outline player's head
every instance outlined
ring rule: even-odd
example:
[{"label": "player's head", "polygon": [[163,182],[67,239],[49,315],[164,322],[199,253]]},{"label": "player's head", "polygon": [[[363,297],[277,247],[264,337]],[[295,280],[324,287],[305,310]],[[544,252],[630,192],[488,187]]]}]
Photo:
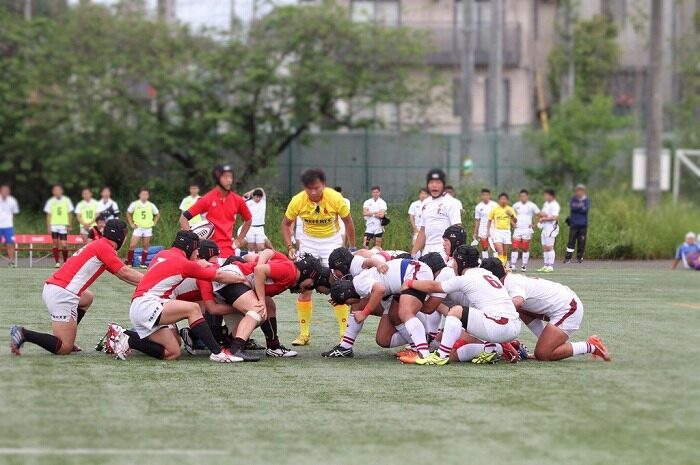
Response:
[{"label": "player's head", "polygon": [[487,203],[491,200],[491,193],[490,189],[486,188],[482,188],[481,190],[480,197],[482,202]]},{"label": "player's head", "polygon": [[324,171],[319,168],[311,168],[306,170],[301,174],[300,179],[302,185],[307,195],[312,202],[317,203],[321,200],[326,184],[326,176]]},{"label": "player's head", "polygon": [[64,192],[63,188],[61,184],[54,184],[52,187],[52,195],[57,198],[60,198],[63,194]]},{"label": "player's head", "polygon": [[445,188],[446,176],[445,172],[440,169],[435,168],[429,171],[426,176],[426,182],[428,191],[431,196],[435,198],[443,194]]},{"label": "player's head", "polygon": [[352,280],[338,280],[331,285],[330,296],[332,301],[338,305],[353,304],[360,300],[359,294],[355,291]]},{"label": "player's head", "polygon": [[198,256],[203,259],[209,261],[219,256],[221,251],[215,241],[205,239],[199,241],[198,250]]},{"label": "player's head", "polygon": [[506,273],[504,266],[500,259],[496,257],[490,257],[482,260],[481,267],[489,271],[493,274],[500,280],[501,280],[505,277]]},{"label": "player's head", "polygon": [[686,232],[685,239],[686,243],[690,244],[694,244],[696,241],[696,235],[692,232],[688,232],[687,234]]},{"label": "player's head", "polygon": [[106,215],[103,214],[99,214],[95,220],[96,226],[99,230],[103,230],[104,229],[106,225],[107,219]]},{"label": "player's head", "polygon": [[450,185],[447,185],[445,188],[445,192],[453,196],[455,195],[455,190],[454,186]]},{"label": "player's head", "polygon": [[109,199],[111,196],[111,190],[109,187],[105,186],[101,189],[101,190],[100,194],[102,199]]},{"label": "player's head", "polygon": [[312,290],[314,289],[321,274],[323,267],[319,259],[316,258],[309,254],[304,254],[294,262],[298,271],[298,276],[296,284],[293,288],[290,288],[290,292],[294,293],[298,293]]},{"label": "player's head", "polygon": [[252,197],[255,202],[260,202],[262,199],[264,195],[262,189],[254,189],[252,193]]},{"label": "player's head", "polygon": [[326,295],[330,293],[331,284],[337,280],[329,267],[322,267],[321,271],[317,279],[315,284],[315,288],[316,292]]},{"label": "player's head", "polygon": [[93,196],[92,193],[91,189],[88,187],[84,187],[81,192],[82,198],[83,200],[87,201],[91,200]]},{"label": "player's head", "polygon": [[234,175],[233,168],[228,164],[216,164],[212,170],[212,177],[216,185],[223,190],[227,192],[232,190],[234,179]]},{"label": "player's head", "polygon": [[575,186],[575,194],[578,198],[582,198],[585,197],[587,191],[587,187],[583,184],[581,183]]},{"label": "player's head", "polygon": [[522,189],[519,193],[519,198],[520,202],[524,204],[525,203],[529,200],[529,193],[527,189]]},{"label": "player's head", "polygon": [[499,205],[503,207],[509,204],[509,197],[507,193],[503,192],[499,194],[498,201]]},{"label": "player's head", "polygon": [[550,202],[555,199],[555,191],[552,189],[545,189],[543,194],[545,201]]},{"label": "player's head", "polygon": [[11,191],[10,188],[9,184],[4,183],[0,185],[0,196],[1,194],[4,198],[5,197],[9,196]]},{"label": "player's head", "polygon": [[340,278],[348,274],[350,270],[350,266],[353,259],[352,253],[346,247],[340,247],[333,250],[330,254],[328,260],[329,266],[336,277]]},{"label": "player's head", "polygon": [[381,190],[379,186],[373,186],[371,189],[371,195],[372,197],[375,201],[378,200],[381,194]]},{"label": "player's head", "polygon": [[138,196],[140,201],[142,202],[146,202],[149,198],[150,194],[148,189],[144,187],[142,187],[139,191]]},{"label": "player's head", "polygon": [[178,231],[175,238],[174,242],[172,243],[172,247],[177,248],[183,251],[188,259],[193,260],[197,258],[199,243],[199,237],[194,233],[190,231]]},{"label": "player's head", "polygon": [[473,246],[469,246],[465,245],[460,246],[455,250],[453,254],[454,265],[456,268],[457,275],[462,275],[465,270],[479,267],[479,262],[480,254],[477,248]]},{"label": "player's head", "polygon": [[454,251],[460,246],[466,243],[466,233],[463,227],[458,224],[449,226],[444,232],[443,235],[443,244],[445,252],[448,257],[451,257]]},{"label": "player's head", "polygon": [[432,270],[433,276],[437,276],[437,275],[442,269],[446,267],[445,262],[440,253],[436,252],[430,252],[419,257],[419,261],[424,263]]},{"label": "player's head", "polygon": [[105,223],[103,232],[103,236],[116,244],[116,250],[119,250],[123,244],[126,238],[127,232],[127,226],[125,222],[121,220],[117,219],[112,219]]},{"label": "player's head", "polygon": [[190,196],[195,197],[199,195],[199,190],[200,190],[198,185],[193,183],[194,184],[190,184],[189,189]]},{"label": "player's head", "polygon": [[418,193],[418,199],[421,201],[425,200],[429,195],[427,188],[421,188]]}]

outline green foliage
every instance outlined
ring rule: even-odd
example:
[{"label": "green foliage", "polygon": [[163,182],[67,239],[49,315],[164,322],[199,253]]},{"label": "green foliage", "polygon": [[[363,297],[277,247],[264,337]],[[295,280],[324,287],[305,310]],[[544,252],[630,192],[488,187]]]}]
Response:
[{"label": "green foliage", "polygon": [[565,43],[561,42],[551,50],[548,60],[550,73],[548,77],[550,90],[554,101],[560,101],[560,87],[572,58],[574,62],[575,82],[575,96],[584,102],[590,102],[597,95],[607,93],[609,80],[618,65],[621,49],[616,40],[618,32],[615,24],[607,16],[597,15],[588,20],[575,19],[573,27],[573,57],[569,56]]},{"label": "green foliage", "polygon": [[687,36],[682,38],[677,47],[681,69],[680,90],[682,96],[672,110],[676,129],[681,147],[694,148],[700,147],[700,92],[700,82],[700,11],[697,11],[694,18],[695,22],[695,31]]},{"label": "green foliage", "polygon": [[549,126],[549,131],[535,130],[526,132],[525,137],[534,144],[544,162],[540,167],[533,168],[528,171],[529,175],[545,186],[572,188],[575,183],[582,182],[587,183],[593,175],[610,175],[610,161],[621,151],[628,148],[633,141],[632,135],[624,131],[632,124],[629,118],[616,116],[613,111],[612,98],[601,95],[597,95],[587,103],[576,97],[554,107]]},{"label": "green foliage", "polygon": [[276,156],[311,129],[381,125],[381,121],[356,118],[359,111],[380,103],[408,104],[413,108],[422,108],[433,82],[430,77],[419,79],[409,78],[409,70],[423,70],[424,43],[422,34],[403,28],[384,28],[372,23],[354,23],[345,9],[327,1],[321,6],[280,6],[254,24],[248,35],[217,34],[149,20],[140,9],[121,4],[113,9],[85,2],[61,14],[25,22],[13,10],[0,7],[0,153],[0,177],[13,180],[19,197],[37,206],[46,194],[41,186],[60,181],[70,190],[83,185],[112,185],[119,194],[131,196],[142,182],[163,193],[172,194],[191,179],[202,183],[215,160],[231,159],[237,169],[239,185],[269,168]]}]

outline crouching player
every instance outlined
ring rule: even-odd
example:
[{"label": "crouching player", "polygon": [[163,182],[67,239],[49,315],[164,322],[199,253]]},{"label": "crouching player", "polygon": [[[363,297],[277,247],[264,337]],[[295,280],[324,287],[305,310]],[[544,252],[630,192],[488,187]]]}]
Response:
[{"label": "crouching player", "polygon": [[586,341],[569,342],[569,338],[579,329],[584,313],[582,301],[569,287],[544,279],[536,279],[521,275],[517,276],[506,272],[502,264],[493,259],[486,259],[481,266],[490,271],[503,283],[523,321],[538,339],[535,349],[535,359],[543,361],[554,361],[589,353],[606,361],[611,361],[610,354],[599,336],[590,336]]},{"label": "crouching player", "polygon": [[52,319],[52,334],[36,332],[17,325],[12,326],[10,332],[11,340],[10,347],[13,354],[20,355],[20,349],[24,342],[30,342],[38,345],[50,352],[61,355],[69,354],[73,351],[78,325],[93,301],[94,296],[88,289],[97,278],[106,270],[113,274],[123,281],[133,285],[139,284],[143,275],[125,265],[116,254],[123,244],[127,233],[126,222],[114,219],[107,222],[103,231],[103,237],[84,246],[68,259],[64,265],[46,281],[42,295],[43,300]]},{"label": "crouching player", "polygon": [[196,262],[199,237],[191,231],[179,231],[171,248],[160,252],[155,256],[151,264],[133,295],[130,311],[131,322],[138,337],[128,336],[124,333],[110,335],[109,340],[114,341],[115,355],[122,359],[130,347],[159,359],[172,360],[180,357],[180,342],[176,329],[169,326],[187,318],[192,334],[203,342],[212,353],[209,358],[213,361],[226,363],[236,361],[227,349],[221,347],[203,318],[200,307],[197,303],[170,299],[171,292],[186,278],[193,278],[230,284],[244,282],[246,278],[222,270],[204,261]]},{"label": "crouching player", "polygon": [[[470,350],[475,349],[479,352],[488,352],[485,342],[494,343],[502,343],[514,340],[520,332],[521,323],[518,313],[502,283],[489,271],[479,267],[479,252],[475,247],[462,245],[455,250],[453,258],[458,276],[444,282],[432,281],[408,280],[405,284],[406,288],[428,293],[456,294],[451,298],[464,304],[452,306],[446,318],[440,348],[428,357],[416,359],[415,363],[422,365],[442,365],[447,364],[455,343],[462,335],[463,329],[470,336],[482,342],[467,345],[459,349]],[[493,358],[497,358],[496,353],[490,352]]]}]

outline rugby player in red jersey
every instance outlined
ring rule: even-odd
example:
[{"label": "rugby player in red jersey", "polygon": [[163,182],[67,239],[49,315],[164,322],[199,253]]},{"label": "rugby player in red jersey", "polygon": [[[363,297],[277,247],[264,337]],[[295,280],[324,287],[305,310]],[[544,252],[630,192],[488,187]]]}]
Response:
[{"label": "rugby player in red jersey", "polygon": [[17,325],[12,326],[10,332],[11,339],[10,346],[12,353],[20,356],[20,349],[25,342],[31,342],[55,354],[66,355],[73,351],[78,325],[93,301],[94,296],[88,289],[97,278],[106,270],[113,274],[123,281],[133,285],[139,284],[143,275],[124,264],[117,254],[124,242],[127,232],[127,227],[124,221],[114,219],[106,222],[102,238],[91,242],[80,249],[67,260],[64,265],[45,282],[42,297],[52,320],[52,334],[36,332]]}]

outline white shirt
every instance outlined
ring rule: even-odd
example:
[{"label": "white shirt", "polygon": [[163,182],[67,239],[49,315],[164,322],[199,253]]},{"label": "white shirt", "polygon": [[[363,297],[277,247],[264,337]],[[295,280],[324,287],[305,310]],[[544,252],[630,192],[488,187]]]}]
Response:
[{"label": "white shirt", "polygon": [[[405,279],[413,279],[415,272],[415,267],[417,262],[410,261],[402,278],[401,273],[401,269],[403,260],[393,260],[387,263],[389,268],[386,273],[381,273],[374,267],[367,269],[363,271],[353,278],[353,286],[358,294],[363,298],[369,296],[375,283],[380,283],[385,287],[384,297],[392,295],[400,294],[403,283]],[[425,268],[428,272],[429,270],[425,264],[418,264]]]},{"label": "white shirt", "polygon": [[[364,216],[366,227],[364,232],[371,234],[377,234],[383,232],[383,228],[381,224],[381,219],[371,216]],[[363,210],[367,208],[370,214],[378,212],[382,210],[387,211],[387,205],[385,201],[380,198],[375,201],[372,197],[363,203]]]},{"label": "white shirt", "polygon": [[0,196],[0,228],[13,228],[13,215],[18,214],[19,210],[18,204],[15,198],[11,195],[4,199]]},{"label": "white shirt", "polygon": [[492,209],[498,205],[495,201],[491,200],[485,204],[482,200],[476,205],[474,219],[480,221],[479,226],[479,236],[485,237],[487,232],[488,218],[489,214]]},{"label": "white shirt", "polygon": [[414,216],[414,217],[418,214],[418,209],[421,203],[421,200],[414,200],[410,205],[408,209],[408,214]]},{"label": "white shirt", "polygon": [[571,302],[577,295],[568,287],[559,283],[543,279],[537,279],[525,276],[508,273],[504,281],[504,286],[511,298],[520,297],[524,299],[522,310],[539,315],[552,316],[557,312],[563,309],[570,307]]},{"label": "white shirt", "polygon": [[463,211],[463,205],[461,201],[455,197],[448,194],[446,195],[450,195],[459,206],[460,210],[460,212]]},{"label": "white shirt", "polygon": [[115,219],[119,214],[119,208],[117,203],[111,199],[105,200],[101,199],[96,203],[98,204],[97,208],[98,212],[103,212],[110,209],[110,206],[113,214],[107,216],[106,220]]},{"label": "white shirt", "polygon": [[[560,212],[560,206],[556,200],[552,200],[551,202],[544,202],[541,212],[546,216],[559,216]],[[556,222],[555,220],[549,220],[541,222],[545,225],[553,226]]]},{"label": "white shirt", "polygon": [[453,197],[446,194],[436,198],[429,197],[422,202],[420,208],[420,224],[416,223],[418,228],[423,227],[425,231],[425,246],[442,246],[443,242],[442,236],[445,230],[450,226],[454,224],[461,224],[461,211],[458,203]]},{"label": "white shirt", "polygon": [[[438,274],[435,278],[435,282],[436,281],[443,283],[455,277],[456,274],[453,268],[449,266],[445,266],[447,267],[442,268]],[[449,307],[453,305],[451,305],[446,293],[435,293],[430,296],[446,299],[442,302]]]},{"label": "white shirt", "polygon": [[455,301],[463,301],[461,297],[466,298],[469,306],[480,310],[489,315],[511,319],[518,319],[519,316],[508,293],[501,282],[490,272],[482,268],[473,268],[467,270],[462,276],[458,276],[447,281],[442,284],[443,290]]},{"label": "white shirt", "polygon": [[524,204],[518,200],[512,207],[515,211],[517,215],[517,219],[516,228],[527,229],[531,228],[532,224],[532,218],[540,212],[540,210],[534,202],[528,201]]},{"label": "white shirt", "polygon": [[252,198],[246,201],[246,204],[252,216],[252,226],[262,226],[265,224],[266,208],[266,198],[264,195],[258,203]]}]

